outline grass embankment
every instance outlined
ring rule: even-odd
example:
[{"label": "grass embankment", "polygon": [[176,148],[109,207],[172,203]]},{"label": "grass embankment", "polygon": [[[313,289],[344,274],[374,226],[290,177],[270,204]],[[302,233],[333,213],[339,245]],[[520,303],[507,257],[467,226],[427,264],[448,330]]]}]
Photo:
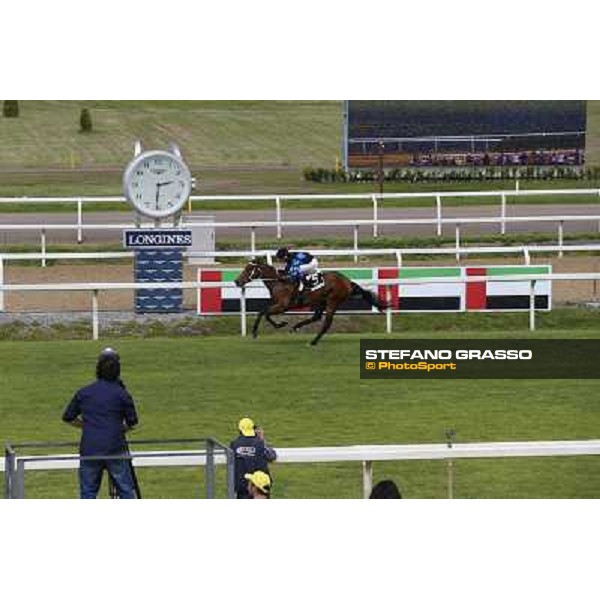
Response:
[{"label": "grass embankment", "polygon": [[[132,156],[134,140],[142,138],[146,148],[165,148],[172,142],[177,142],[198,181],[197,194],[324,193],[377,192],[378,184],[318,184],[304,181],[302,171],[307,166],[333,168],[341,155],[342,132],[342,101],[90,101],[21,101],[21,115],[15,119],[0,119],[0,196],[84,196],[121,194],[123,169]],[[385,182],[385,192],[452,190],[513,189],[513,182],[488,182],[415,184]],[[588,101],[587,161],[590,166],[599,163],[600,102]],[[523,188],[540,189],[547,187],[594,187],[591,182],[541,181],[521,182]],[[79,114],[84,107],[91,111],[94,130],[87,134],[79,133]]]},{"label": "grass embankment", "polygon": [[[233,336],[139,339],[110,339],[123,356],[123,377],[137,401],[142,425],[131,437],[135,439],[215,436],[225,442],[234,437],[237,420],[248,413],[265,427],[270,442],[279,447],[443,442],[446,428],[455,428],[458,442],[597,438],[600,422],[598,380],[390,381],[359,380],[357,347],[362,334],[331,335],[317,348],[306,347],[307,336],[271,334],[254,341]],[[0,398],[0,440],[77,440],[77,433],[61,423],[60,416],[73,391],[92,378],[96,354],[109,340],[0,343],[0,371],[4,392]],[[599,497],[600,479],[596,457],[572,457],[552,459],[465,460],[456,462],[457,497]],[[360,464],[274,465],[275,498],[357,498],[361,495]],[[375,478],[394,477],[408,498],[441,498],[446,496],[446,465],[442,462],[376,463]],[[435,322],[418,332],[419,314],[404,319],[403,335],[417,337],[529,337],[527,333],[503,321],[504,315],[464,315],[463,331],[437,331]],[[203,474],[200,469],[137,469],[146,497],[199,497],[203,492]],[[27,473],[26,486],[28,497],[74,497],[78,493],[75,473]],[[581,330],[566,318],[557,329],[536,332],[535,337],[599,337],[600,331],[586,320]],[[487,331],[481,325],[486,318],[495,319],[496,329]],[[219,477],[219,491],[223,489],[223,473]],[[555,319],[557,312],[539,318]]]}]

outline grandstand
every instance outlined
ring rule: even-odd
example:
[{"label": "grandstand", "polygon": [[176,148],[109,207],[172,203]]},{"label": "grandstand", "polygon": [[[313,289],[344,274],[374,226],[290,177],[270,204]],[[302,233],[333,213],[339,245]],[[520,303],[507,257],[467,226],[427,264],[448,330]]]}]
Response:
[{"label": "grandstand", "polygon": [[343,146],[344,166],[346,170],[355,168],[408,167],[423,168],[432,167],[511,166],[582,166],[585,160],[586,118],[586,101],[346,101],[344,108],[344,127]]}]

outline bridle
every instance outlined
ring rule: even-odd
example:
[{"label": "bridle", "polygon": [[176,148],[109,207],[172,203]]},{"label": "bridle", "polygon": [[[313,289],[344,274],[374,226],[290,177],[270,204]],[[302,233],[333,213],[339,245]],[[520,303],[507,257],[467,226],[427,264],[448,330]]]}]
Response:
[{"label": "bridle", "polygon": [[277,281],[280,279],[276,277],[272,279],[268,279],[264,277],[263,270],[264,264],[251,261],[247,264],[252,266],[252,268],[247,276],[249,281],[259,278],[264,282],[271,281]]}]

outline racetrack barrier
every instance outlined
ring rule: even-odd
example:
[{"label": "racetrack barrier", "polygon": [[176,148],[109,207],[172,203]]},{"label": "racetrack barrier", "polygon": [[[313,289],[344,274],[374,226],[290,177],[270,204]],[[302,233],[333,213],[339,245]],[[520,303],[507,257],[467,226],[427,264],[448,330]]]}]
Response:
[{"label": "racetrack barrier", "polygon": [[[132,459],[132,467],[145,466],[181,466],[176,461],[193,457],[201,458],[201,462],[194,462],[193,465],[203,465],[205,472],[206,497],[210,499],[215,498],[215,465],[221,464],[226,466],[226,493],[228,498],[234,498],[234,457],[231,449],[214,438],[201,438],[197,439],[175,439],[129,440],[129,445],[163,445],[204,444],[204,449],[134,452],[112,455],[81,456],[72,454],[19,456],[16,449],[42,449],[78,446],[77,442],[38,442],[13,444],[6,441],[4,461],[0,461],[0,470],[5,471],[5,499],[25,499],[25,470],[75,469],[79,468],[80,461],[90,461],[124,459]],[[151,462],[144,462],[147,458]]]},{"label": "racetrack barrier", "polygon": [[[468,284],[498,282],[529,282],[529,302],[527,308],[529,315],[529,330],[535,330],[535,315],[537,308],[535,300],[537,283],[547,281],[595,281],[600,280],[600,273],[589,272],[587,273],[532,273],[521,275],[464,275],[457,277],[442,277],[417,279],[373,280],[370,284],[384,287],[389,286],[394,287],[399,286],[437,284]],[[27,292],[55,291],[59,292],[78,291],[89,291],[92,295],[92,339],[97,340],[99,336],[99,291],[106,290],[123,290],[172,288],[191,289],[200,290],[213,288],[233,288],[235,284],[228,282],[184,282],[156,283],[110,283],[106,282],[92,283],[83,283],[39,284],[0,284],[0,292],[20,291]],[[246,313],[245,309],[240,312],[241,328],[241,335],[246,336]],[[386,333],[391,333],[391,319],[387,319]],[[263,285],[250,283],[244,289],[250,289]],[[397,312],[389,305],[386,311],[390,313]],[[243,295],[242,306],[245,306],[245,295]]]},{"label": "racetrack barrier", "polygon": [[[379,228],[378,212],[384,200],[396,200],[422,198],[433,200],[435,232],[440,237],[444,221],[442,217],[442,200],[449,198],[498,198],[500,205],[499,216],[500,234],[506,234],[506,225],[509,221],[506,216],[507,198],[523,198],[545,196],[590,196],[596,199],[600,194],[600,189],[593,188],[583,189],[576,188],[552,190],[520,190],[517,180],[515,190],[469,191],[471,192],[451,191],[387,193],[329,194],[279,194],[257,195],[195,195],[190,197],[190,201],[198,203],[244,201],[250,203],[261,201],[274,201],[275,227],[278,240],[283,237],[283,230],[286,225],[282,216],[282,202],[289,201],[300,202],[348,200],[358,202],[363,201],[372,206],[372,236],[378,238]],[[21,207],[25,205],[67,203],[76,204],[77,216],[77,243],[83,242],[83,208],[85,204],[96,203],[111,203],[126,204],[124,196],[105,196],[101,197],[69,197],[61,198],[39,197],[0,197],[0,205],[17,204]]]},{"label": "racetrack barrier", "polygon": [[[427,444],[337,446],[329,447],[277,448],[277,463],[321,463],[360,462],[362,467],[363,498],[367,498],[372,488],[374,463],[386,461],[421,460],[445,460],[448,468],[448,496],[452,498],[454,482],[452,477],[454,464],[458,459],[578,456],[591,456],[600,455],[600,439],[586,440],[550,441],[527,441]],[[206,466],[207,455],[198,451],[180,452],[175,456],[172,452],[132,452],[130,456],[135,467],[161,467]],[[77,469],[79,465],[79,455],[49,455],[41,457],[17,457],[13,453],[11,460],[20,464],[16,471],[23,473],[27,470]],[[225,464],[226,459],[223,453],[214,455],[214,465]],[[5,470],[4,463],[0,461],[0,470]]]},{"label": "racetrack barrier", "polygon": [[[512,311],[528,309],[530,292],[528,282],[452,283],[435,283],[418,285],[420,279],[434,279],[474,275],[551,274],[551,266],[498,265],[488,266],[477,265],[477,267],[442,267],[436,266],[400,267],[323,268],[323,272],[335,270],[354,282],[369,290],[387,304],[391,304],[393,310],[401,312],[423,312],[492,311],[499,310]],[[248,289],[243,297],[240,288],[228,287],[200,290],[197,297],[197,315],[212,315],[241,312],[241,303],[245,300],[247,312],[261,312],[267,304],[271,295],[265,285]],[[197,282],[233,282],[242,273],[240,268],[211,268],[198,268]],[[551,310],[551,282],[546,281],[537,284],[535,301],[537,310]],[[341,304],[338,312],[378,312],[363,297],[353,297]],[[373,281],[384,280],[393,282],[402,279],[414,280],[412,285],[372,285]],[[386,301],[387,294],[389,290],[390,302]]]},{"label": "racetrack barrier", "polygon": [[[356,263],[359,249],[359,231],[361,227],[379,227],[384,225],[394,227],[397,234],[399,226],[435,225],[440,227],[444,224],[454,227],[455,246],[460,248],[461,238],[461,226],[477,224],[482,225],[487,224],[552,223],[557,225],[557,241],[560,248],[564,248],[564,223],[597,223],[597,231],[600,231],[600,214],[588,215],[542,215],[511,217],[471,217],[449,218],[375,219],[334,219],[301,221],[268,221],[190,222],[181,224],[188,229],[200,228],[221,229],[236,229],[250,230],[250,251],[253,256],[257,254],[257,229],[272,229],[278,231],[283,228],[310,229],[316,226],[332,227],[345,227],[350,228]],[[47,232],[80,230],[101,231],[121,231],[136,227],[135,222],[114,224],[77,225],[71,224],[0,224],[0,231],[9,232],[23,232],[36,231],[40,232],[40,246],[42,254],[47,254]],[[152,223],[138,224],[144,227],[153,227]]]}]

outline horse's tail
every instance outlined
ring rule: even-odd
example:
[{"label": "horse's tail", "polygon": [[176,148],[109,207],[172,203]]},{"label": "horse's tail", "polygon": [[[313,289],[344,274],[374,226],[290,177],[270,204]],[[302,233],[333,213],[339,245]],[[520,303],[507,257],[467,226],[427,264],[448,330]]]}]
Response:
[{"label": "horse's tail", "polygon": [[387,307],[387,305],[379,299],[377,295],[370,291],[363,288],[355,282],[352,282],[352,295],[359,295],[372,306],[376,307],[379,311],[383,312]]}]

